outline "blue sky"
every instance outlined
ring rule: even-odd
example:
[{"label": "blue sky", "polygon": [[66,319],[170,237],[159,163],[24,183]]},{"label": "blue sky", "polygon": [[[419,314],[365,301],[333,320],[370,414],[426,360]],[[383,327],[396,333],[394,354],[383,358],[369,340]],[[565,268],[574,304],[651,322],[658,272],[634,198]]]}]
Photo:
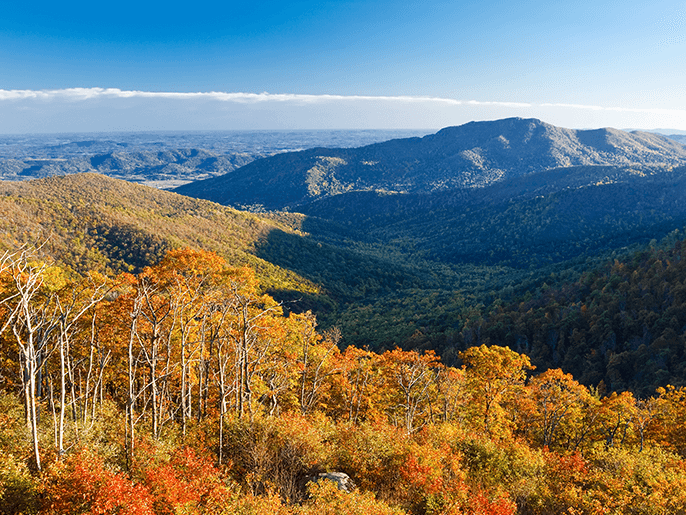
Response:
[{"label": "blue sky", "polygon": [[566,127],[670,128],[686,129],[686,2],[652,1],[503,2],[499,1],[288,1],[156,3],[126,1],[113,3],[43,2],[5,4],[0,19],[0,133],[94,130],[341,128],[438,128],[474,120],[512,116],[535,117]]}]

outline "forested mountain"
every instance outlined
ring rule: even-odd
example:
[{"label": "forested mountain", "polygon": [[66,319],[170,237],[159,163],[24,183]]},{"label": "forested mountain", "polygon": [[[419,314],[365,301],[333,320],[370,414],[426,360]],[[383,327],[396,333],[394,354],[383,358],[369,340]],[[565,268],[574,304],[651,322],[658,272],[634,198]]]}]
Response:
[{"label": "forested mountain", "polygon": [[629,166],[666,168],[686,161],[686,147],[660,135],[638,132],[628,133],[614,129],[572,130],[556,127],[534,119],[511,118],[503,120],[471,123],[456,127],[450,127],[422,138],[399,139],[353,149],[326,149],[320,148],[274,156],[256,161],[230,174],[181,186],[177,192],[235,206],[261,206],[267,209],[298,209],[314,200],[348,192],[371,191],[407,193],[430,192],[456,188],[484,187],[502,180],[561,167],[580,166]]},{"label": "forested mountain", "polygon": [[600,385],[604,391],[631,391],[642,397],[650,396],[657,387],[686,385],[686,298],[684,291],[686,268],[684,233],[676,230],[661,246],[652,245],[623,259],[609,261],[601,267],[592,267],[582,274],[578,281],[560,283],[554,287],[544,285],[512,302],[497,302],[482,312],[474,312],[466,319],[462,331],[455,335],[453,345],[460,349],[484,343],[508,346],[528,355],[539,369],[560,367],[587,385]]},{"label": "forested mountain", "polygon": [[[412,242],[417,252],[430,259],[451,263],[499,264],[520,268],[555,263],[579,256],[596,254],[659,238],[674,228],[681,228],[686,221],[686,167],[665,170],[610,167],[569,167],[503,180],[491,186],[477,189],[460,189],[428,194],[388,194],[373,192],[360,192],[334,196],[303,206],[302,212],[312,217],[337,222],[341,239],[346,231],[365,241],[388,242]],[[317,221],[309,218],[304,224],[307,231],[317,233]],[[329,238],[336,238],[332,230],[328,229]]]}]

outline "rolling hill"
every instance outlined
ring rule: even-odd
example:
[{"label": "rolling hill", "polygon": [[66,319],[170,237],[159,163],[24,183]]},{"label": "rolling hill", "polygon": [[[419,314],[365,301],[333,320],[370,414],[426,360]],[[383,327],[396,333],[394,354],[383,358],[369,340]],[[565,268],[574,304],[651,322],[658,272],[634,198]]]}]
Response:
[{"label": "rolling hill", "polygon": [[92,173],[84,173],[17,182],[0,181],[0,243],[5,248],[22,244],[44,244],[43,251],[77,272],[92,270],[111,273],[140,270],[144,266],[157,262],[169,248],[188,245],[217,252],[236,266],[251,266],[260,272],[265,284],[313,292],[318,290],[317,286],[254,256],[254,246],[274,230],[295,234],[294,224],[289,225],[278,220],[239,211],[212,203]]},{"label": "rolling hill", "polygon": [[63,158],[13,158],[0,160],[0,177],[5,180],[21,180],[77,173],[94,172],[125,180],[164,187],[176,186],[189,181],[220,175],[230,172],[252,161],[256,157],[245,153],[236,153],[224,155],[197,149],[176,149],[157,151],[112,151],[100,154]]}]

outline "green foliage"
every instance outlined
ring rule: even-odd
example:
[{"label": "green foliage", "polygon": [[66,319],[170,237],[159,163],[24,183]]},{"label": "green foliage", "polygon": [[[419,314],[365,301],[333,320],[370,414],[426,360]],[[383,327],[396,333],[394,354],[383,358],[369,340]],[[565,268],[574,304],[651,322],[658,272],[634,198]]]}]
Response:
[{"label": "green foliage", "polygon": [[[26,460],[10,453],[0,452],[0,514],[4,515],[33,514],[38,512],[37,494],[40,484],[36,477],[31,474],[27,466]],[[1,449],[9,449],[6,445]]]},{"label": "green foliage", "polygon": [[526,352],[539,370],[560,367],[588,385],[604,384],[607,389],[619,391],[631,390],[642,397],[652,394],[656,388],[669,384],[680,386],[686,384],[686,369],[684,365],[684,328],[686,324],[686,297],[682,292],[686,277],[685,246],[681,240],[672,241],[659,248],[650,248],[586,273],[576,282],[539,290],[536,296],[519,302],[495,307],[482,318],[467,323],[458,340],[465,346],[480,340],[508,346],[520,352]]}]

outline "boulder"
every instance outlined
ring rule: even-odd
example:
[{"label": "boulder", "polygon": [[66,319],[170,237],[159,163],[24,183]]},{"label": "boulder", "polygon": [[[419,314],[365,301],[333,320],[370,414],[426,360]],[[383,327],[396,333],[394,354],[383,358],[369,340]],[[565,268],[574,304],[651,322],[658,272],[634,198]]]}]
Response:
[{"label": "boulder", "polygon": [[349,493],[356,488],[354,483],[350,477],[346,473],[333,471],[335,472],[326,472],[307,477],[307,483],[312,482],[317,483],[323,480],[328,480],[334,482],[339,490],[344,492]]}]

